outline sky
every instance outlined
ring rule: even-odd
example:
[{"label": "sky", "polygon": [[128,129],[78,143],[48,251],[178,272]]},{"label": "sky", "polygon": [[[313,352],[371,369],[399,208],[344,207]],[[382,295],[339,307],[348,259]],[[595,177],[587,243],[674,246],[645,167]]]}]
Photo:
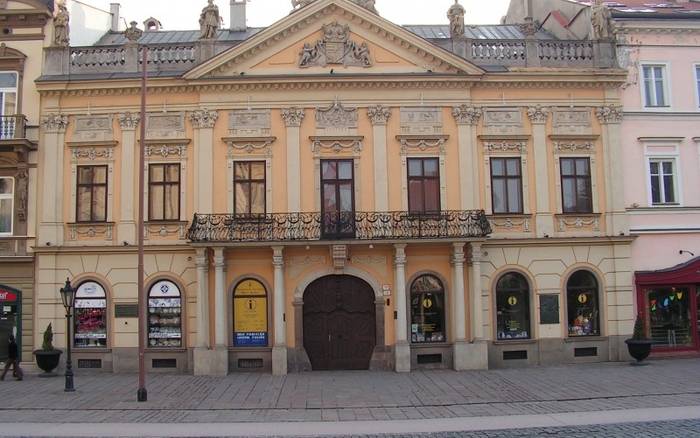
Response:
[{"label": "sky", "polygon": [[[202,8],[206,5],[206,0],[78,0],[85,3],[108,10],[110,2],[119,2],[122,6],[121,14],[123,18],[122,27],[128,22],[135,20],[141,25],[144,20],[152,16],[160,20],[166,30],[198,29],[198,18]],[[455,0],[376,0],[376,6],[383,17],[397,24],[448,24],[446,13]],[[247,19],[249,27],[267,26],[287,15],[291,9],[291,0],[248,0]],[[467,24],[498,24],[502,16],[506,14],[510,0],[459,0],[467,11],[465,19]],[[229,18],[229,0],[215,0],[224,19],[224,26],[228,25]]]}]

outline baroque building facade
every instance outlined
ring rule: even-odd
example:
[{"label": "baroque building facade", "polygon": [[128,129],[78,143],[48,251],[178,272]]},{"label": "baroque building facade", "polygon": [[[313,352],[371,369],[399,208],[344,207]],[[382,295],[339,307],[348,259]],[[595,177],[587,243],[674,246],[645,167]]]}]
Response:
[{"label": "baroque building facade", "polygon": [[[647,336],[653,340],[653,355],[675,355],[696,354],[700,349],[700,198],[698,191],[700,162],[700,133],[698,122],[700,115],[700,66],[697,59],[700,5],[693,2],[656,3],[638,0],[631,0],[622,5],[611,5],[608,15],[609,37],[617,42],[619,65],[627,70],[629,76],[622,88],[623,120],[621,124],[622,150],[625,158],[623,168],[626,210],[630,220],[630,232],[637,237],[632,245],[632,265],[635,277],[635,310],[642,318]],[[547,31],[559,36],[572,35],[580,39],[595,38],[595,31],[588,18],[596,2],[549,0],[536,3],[531,13]],[[526,11],[522,2],[512,1],[509,17],[518,22]]]},{"label": "baroque building facade", "polygon": [[[627,74],[617,67],[611,41],[562,41],[525,23],[521,26],[464,27],[464,10],[457,4],[449,10],[450,25],[400,27],[380,17],[371,2],[321,0],[300,3],[288,17],[265,29],[204,29],[190,33],[144,32],[110,33],[91,47],[56,47],[45,50],[44,74],[37,83],[42,97],[40,221],[38,234],[36,324],[61,327],[62,309],[57,291],[68,276],[78,287],[75,328],[70,340],[58,329],[57,344],[72,342],[78,366],[125,372],[137,366],[137,311],[147,312],[147,366],[153,370],[173,368],[201,375],[219,375],[238,370],[264,369],[276,374],[313,369],[394,369],[402,372],[421,367],[465,369],[625,359],[624,339],[631,331],[634,318],[629,234],[622,190],[620,140],[620,88]],[[137,160],[145,160],[147,309],[138,309],[136,291]],[[139,48],[149,47],[148,105],[145,120],[140,120]],[[146,123],[142,158],[138,130]],[[173,37],[179,42],[155,44]]]}]

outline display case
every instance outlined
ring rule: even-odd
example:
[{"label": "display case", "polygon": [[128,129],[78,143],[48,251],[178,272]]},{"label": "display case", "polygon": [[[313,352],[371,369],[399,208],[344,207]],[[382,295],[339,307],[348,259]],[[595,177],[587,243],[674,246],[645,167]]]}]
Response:
[{"label": "display case", "polygon": [[153,285],[149,291],[148,306],[148,346],[151,348],[163,348],[182,347],[182,308],[179,288],[173,283],[169,281],[160,281]]},{"label": "display case", "polygon": [[107,317],[106,294],[104,288],[96,282],[89,281],[80,285],[77,291],[74,306],[74,345],[79,348],[86,347],[107,347]]}]

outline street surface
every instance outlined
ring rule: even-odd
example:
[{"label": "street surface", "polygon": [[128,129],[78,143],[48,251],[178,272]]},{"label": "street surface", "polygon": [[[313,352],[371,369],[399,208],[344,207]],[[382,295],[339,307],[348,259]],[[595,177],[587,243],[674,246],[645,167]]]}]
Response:
[{"label": "street surface", "polygon": [[389,372],[310,372],[277,377],[261,373],[232,374],[225,377],[200,377],[172,374],[150,374],[147,380],[149,402],[135,402],[137,375],[103,374],[78,370],[75,377],[76,393],[63,393],[63,378],[40,378],[29,374],[22,383],[8,379],[0,384],[0,436],[336,436],[403,436],[452,437],[616,436],[623,437],[700,437],[700,359],[655,360],[647,367],[636,367],[623,363],[611,363],[466,372],[459,373],[447,370],[417,371],[406,375]]}]

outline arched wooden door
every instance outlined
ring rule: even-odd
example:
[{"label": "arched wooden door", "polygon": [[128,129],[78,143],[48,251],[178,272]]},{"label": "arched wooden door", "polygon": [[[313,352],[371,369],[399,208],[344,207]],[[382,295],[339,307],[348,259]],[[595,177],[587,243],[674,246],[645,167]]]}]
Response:
[{"label": "arched wooden door", "polygon": [[368,370],[376,341],[376,330],[375,299],[373,290],[366,282],[356,277],[341,275],[331,275],[316,280],[308,286],[304,294],[303,317],[303,333],[304,347],[309,357],[313,370]]}]

